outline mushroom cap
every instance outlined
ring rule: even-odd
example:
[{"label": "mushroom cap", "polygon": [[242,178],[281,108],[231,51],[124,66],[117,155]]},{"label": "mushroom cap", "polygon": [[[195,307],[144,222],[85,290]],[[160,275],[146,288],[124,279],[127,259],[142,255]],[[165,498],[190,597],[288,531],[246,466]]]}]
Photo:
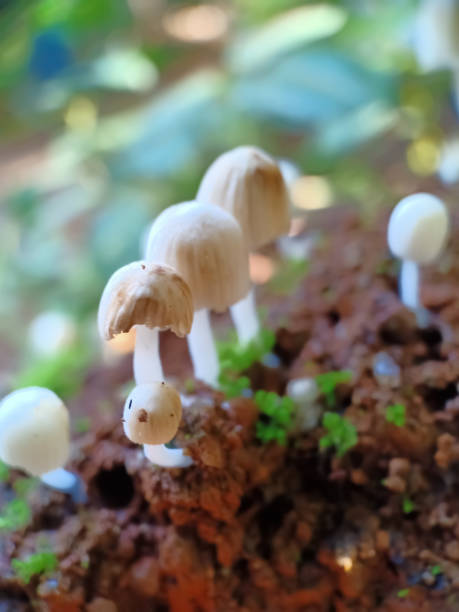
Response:
[{"label": "mushroom cap", "polygon": [[427,193],[417,193],[402,199],[393,210],[388,225],[388,242],[390,249],[395,256],[405,260],[409,260],[419,263],[429,263],[438,257],[446,242],[449,225],[449,215],[444,203],[437,197]]},{"label": "mushroom cap", "polygon": [[101,297],[98,314],[98,325],[99,333],[102,339],[109,340],[119,333],[126,333],[135,325],[144,325],[151,328],[171,329],[177,336],[184,336],[190,332],[193,318],[193,302],[190,289],[185,281],[168,265],[157,265],[151,262],[137,261],[118,269],[110,278]]},{"label": "mushroom cap", "polygon": [[182,414],[182,406],[179,393],[165,382],[156,382],[136,386],[129,395],[124,406],[123,417],[125,434],[131,441],[140,444],[161,444],[169,442],[176,435]]},{"label": "mushroom cap", "polygon": [[281,171],[276,161],[260,149],[250,146],[241,146],[219,156],[210,166],[203,178],[198,191],[197,200],[201,202],[216,205],[230,212],[238,221],[243,231],[249,249],[254,250],[272,241],[289,230],[289,194]]},{"label": "mushroom cap", "polygon": [[218,311],[223,311],[246,295],[249,289],[248,264],[248,253],[241,229],[233,216],[218,207],[193,201],[174,205],[164,210],[156,219],[152,226],[148,241],[146,256],[148,260],[172,265],[188,284],[192,292],[195,310],[206,308]]},{"label": "mushroom cap", "polygon": [[62,401],[55,393],[48,389],[39,387],[27,387],[13,392],[6,396],[0,403],[0,459],[10,466],[22,469],[35,477],[64,466],[68,458],[70,442],[68,411]]}]

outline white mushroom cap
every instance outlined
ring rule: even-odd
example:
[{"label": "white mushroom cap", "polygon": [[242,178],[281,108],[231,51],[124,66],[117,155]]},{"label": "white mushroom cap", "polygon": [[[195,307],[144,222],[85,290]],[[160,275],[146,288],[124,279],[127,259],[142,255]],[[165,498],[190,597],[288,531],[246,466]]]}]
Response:
[{"label": "white mushroom cap", "polygon": [[417,193],[409,196],[401,200],[392,211],[388,227],[388,243],[392,252],[396,257],[422,264],[431,262],[439,256],[446,242],[449,226],[449,217],[447,209],[441,200],[435,196],[425,193]]},{"label": "white mushroom cap", "polygon": [[34,476],[39,476],[63,466],[68,459],[70,439],[69,428],[69,418],[67,409],[59,397],[49,389],[38,387],[28,387],[13,392],[5,397],[0,404],[0,460],[13,467],[20,468]]},{"label": "white mushroom cap", "polygon": [[272,241],[289,230],[289,194],[281,171],[276,161],[260,149],[252,146],[241,146],[219,156],[210,166],[203,178],[196,199],[201,202],[216,205],[230,212],[239,222],[250,250],[254,250]]},{"label": "white mushroom cap", "polygon": [[119,333],[126,333],[135,325],[144,325],[150,328],[171,329],[177,336],[183,336],[190,332],[193,318],[193,303],[190,289],[186,283],[169,265],[157,265],[151,262],[137,261],[118,269],[110,278],[103,292],[99,306],[98,317],[98,323],[99,333],[102,339],[109,340]]},{"label": "white mushroom cap", "polygon": [[125,434],[133,443],[152,445],[168,443],[176,435],[182,414],[182,406],[179,393],[169,385],[163,382],[154,383],[138,385],[130,393],[125,404],[123,414],[123,423]]},{"label": "white mushroom cap", "polygon": [[232,215],[215,206],[193,202],[186,202],[166,208],[156,219],[151,229],[146,254],[148,260],[172,266],[188,284],[192,292],[195,310],[208,309],[223,311],[247,294],[249,287],[248,264],[248,253],[240,227]]}]

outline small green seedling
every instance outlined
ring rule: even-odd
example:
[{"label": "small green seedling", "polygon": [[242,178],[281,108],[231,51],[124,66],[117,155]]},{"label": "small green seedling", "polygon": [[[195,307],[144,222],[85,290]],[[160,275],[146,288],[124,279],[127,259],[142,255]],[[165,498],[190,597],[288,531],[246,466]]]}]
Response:
[{"label": "small green seedling", "polygon": [[53,572],[57,566],[57,558],[55,554],[51,552],[39,552],[31,555],[23,560],[13,559],[11,564],[17,576],[26,584],[28,584],[33,576],[40,574],[45,574]]},{"label": "small green seedling", "polygon": [[276,273],[270,281],[268,285],[270,290],[275,294],[280,295],[291,295],[296,289],[303,278],[307,275],[309,268],[309,261],[302,259],[288,259],[281,264]]},{"label": "small green seedling", "polygon": [[14,482],[13,487],[16,493],[20,497],[25,497],[35,489],[36,489],[39,483],[40,482],[38,478],[30,477],[23,477],[19,478]]},{"label": "small green seedling", "polygon": [[390,423],[394,424],[398,427],[403,427],[406,422],[406,409],[404,405],[400,404],[395,404],[387,407],[386,412],[386,420]]},{"label": "small green seedling", "polygon": [[401,598],[405,598],[409,595],[410,591],[410,589],[406,588],[404,589],[398,590],[397,597]]},{"label": "small green seedling", "polygon": [[319,445],[321,449],[327,448],[333,446],[336,448],[337,457],[341,457],[357,443],[358,439],[356,428],[350,421],[336,413],[326,412],[323,417],[322,424],[329,432],[320,438]]},{"label": "small green seedling", "polygon": [[227,398],[231,399],[232,398],[239,397],[248,389],[250,389],[250,381],[248,377],[239,377],[231,378],[229,373],[222,372],[219,377],[218,382],[220,388]]},{"label": "small green seedling", "polygon": [[291,426],[294,407],[294,403],[292,399],[286,396],[282,397],[273,392],[269,392],[262,390],[255,392],[255,401],[261,413],[269,418],[268,423],[261,420],[257,421],[256,430],[257,438],[264,443],[274,440],[281,445],[285,445],[287,441],[287,433]]},{"label": "small green seedling", "polygon": [[442,567],[440,565],[436,565],[429,569],[432,576],[438,576],[443,573]]},{"label": "small green seedling", "polygon": [[408,514],[412,513],[415,509],[415,505],[413,501],[409,498],[408,497],[404,497],[402,504],[403,513]]},{"label": "small green seedling", "polygon": [[341,371],[331,371],[317,375],[315,379],[318,387],[322,395],[324,395],[328,407],[333,408],[336,404],[335,390],[337,385],[350,382],[352,378],[352,371],[343,370]]},{"label": "small green seedling", "polygon": [[4,462],[0,461],[0,482],[5,482],[9,479],[10,473],[8,466],[7,466]]},{"label": "small green seedling", "polygon": [[6,504],[2,509],[0,513],[0,531],[15,531],[24,527],[29,523],[31,515],[30,507],[25,500],[17,498]]}]

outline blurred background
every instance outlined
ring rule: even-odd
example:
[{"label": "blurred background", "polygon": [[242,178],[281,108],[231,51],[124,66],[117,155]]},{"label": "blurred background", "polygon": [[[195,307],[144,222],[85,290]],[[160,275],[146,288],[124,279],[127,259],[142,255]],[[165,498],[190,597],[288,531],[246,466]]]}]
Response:
[{"label": "blurred background", "polygon": [[[79,390],[90,364],[99,361],[102,349],[96,333],[95,314],[103,286],[114,269],[140,257],[140,244],[155,214],[170,204],[193,198],[204,170],[218,154],[240,144],[256,144],[280,159],[298,217],[307,215],[308,223],[325,208],[353,205],[370,218],[399,198],[418,189],[430,190],[452,201],[459,172],[459,144],[455,103],[455,48],[444,49],[447,38],[432,34],[432,9],[437,11],[440,30],[458,26],[441,11],[455,0],[337,0],[317,3],[292,0],[229,0],[190,3],[177,0],[0,0],[0,396],[14,385],[39,384],[53,388],[65,398]],[[130,341],[123,338],[108,351],[118,355],[129,349]]]}]

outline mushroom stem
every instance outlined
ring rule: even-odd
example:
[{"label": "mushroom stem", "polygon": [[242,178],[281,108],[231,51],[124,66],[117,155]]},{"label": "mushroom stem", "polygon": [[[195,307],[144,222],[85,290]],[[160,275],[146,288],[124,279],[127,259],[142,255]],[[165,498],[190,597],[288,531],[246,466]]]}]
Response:
[{"label": "mushroom stem", "polygon": [[40,478],[43,483],[54,489],[70,495],[75,503],[84,503],[87,501],[87,497],[82,480],[76,475],[62,468],[58,468],[49,472],[42,474]]},{"label": "mushroom stem", "polygon": [[137,385],[150,383],[164,380],[164,376],[160,358],[159,345],[159,332],[158,328],[151,329],[144,325],[136,325],[136,339],[133,362],[134,376]]},{"label": "mushroom stem", "polygon": [[210,323],[209,312],[207,309],[202,309],[195,312],[191,331],[188,337],[188,344],[191,358],[194,370],[195,377],[205,382],[211,386],[216,387],[217,385],[219,373],[219,364],[217,352],[213,335]]},{"label": "mushroom stem", "polygon": [[193,464],[193,460],[188,456],[184,454],[182,449],[169,448],[163,444],[158,445],[144,445],[144,455],[154,464],[163,467],[175,468],[182,467],[188,467]]},{"label": "mushroom stem", "polygon": [[403,260],[400,271],[399,284],[400,297],[403,304],[408,308],[414,310],[418,310],[420,307],[419,290],[419,278],[420,280],[419,266],[416,262],[408,260]]},{"label": "mushroom stem", "polygon": [[252,286],[251,288],[245,297],[230,307],[231,316],[236,329],[239,341],[243,346],[258,337],[260,330],[260,325],[258,315],[256,310],[255,293],[254,289]]}]

